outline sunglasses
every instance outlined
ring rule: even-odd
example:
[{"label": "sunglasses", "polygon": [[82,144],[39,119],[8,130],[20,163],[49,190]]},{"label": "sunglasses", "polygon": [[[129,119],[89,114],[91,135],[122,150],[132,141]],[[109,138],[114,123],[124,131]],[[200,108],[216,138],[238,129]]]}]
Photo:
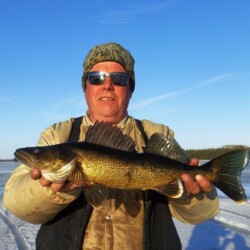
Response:
[{"label": "sunglasses", "polygon": [[90,84],[93,85],[100,85],[104,83],[105,79],[109,76],[110,76],[113,84],[119,86],[126,86],[129,84],[130,80],[130,76],[128,73],[122,72],[115,72],[109,73],[101,71],[92,71],[94,72],[89,72],[86,77]]}]

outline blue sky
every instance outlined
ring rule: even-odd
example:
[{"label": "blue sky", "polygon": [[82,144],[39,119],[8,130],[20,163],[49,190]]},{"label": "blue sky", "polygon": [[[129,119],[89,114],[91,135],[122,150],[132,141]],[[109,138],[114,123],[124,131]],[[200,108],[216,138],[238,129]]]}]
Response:
[{"label": "blue sky", "polygon": [[217,147],[230,144],[250,145],[250,0],[140,0],[136,1],[108,0],[85,1],[81,0],[22,0],[0,0],[0,109],[1,121],[0,158],[12,158],[15,148],[35,145],[42,130],[53,123],[82,115],[87,111],[81,87],[82,63],[89,50],[95,45],[107,42],[118,42],[128,49],[135,57],[136,88],[130,103],[129,114],[138,118],[147,119],[170,126],[175,132],[175,137],[185,149]]}]

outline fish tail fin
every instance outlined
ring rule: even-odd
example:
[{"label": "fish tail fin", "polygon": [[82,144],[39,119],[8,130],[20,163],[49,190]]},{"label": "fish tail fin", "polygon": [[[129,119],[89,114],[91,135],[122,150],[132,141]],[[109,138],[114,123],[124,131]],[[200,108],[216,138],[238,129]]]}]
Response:
[{"label": "fish tail fin", "polygon": [[229,152],[218,157],[206,163],[207,167],[212,168],[215,176],[215,180],[213,180],[214,185],[224,193],[230,198],[236,202],[244,204],[247,200],[247,195],[246,197],[245,191],[241,183],[240,178],[242,172],[247,165],[249,161],[250,153],[250,149],[243,149]]}]

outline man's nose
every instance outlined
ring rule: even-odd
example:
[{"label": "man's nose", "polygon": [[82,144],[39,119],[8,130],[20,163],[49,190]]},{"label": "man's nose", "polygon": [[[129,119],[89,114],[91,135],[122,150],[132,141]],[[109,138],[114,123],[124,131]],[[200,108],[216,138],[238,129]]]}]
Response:
[{"label": "man's nose", "polygon": [[104,81],[103,86],[103,88],[108,89],[113,89],[114,87],[112,81],[111,76],[107,76]]}]

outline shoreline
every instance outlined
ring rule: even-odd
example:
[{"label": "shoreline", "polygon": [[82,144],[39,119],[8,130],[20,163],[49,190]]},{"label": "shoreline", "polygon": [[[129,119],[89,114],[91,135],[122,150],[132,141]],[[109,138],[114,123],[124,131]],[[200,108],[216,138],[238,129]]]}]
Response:
[{"label": "shoreline", "polygon": [[0,159],[0,162],[18,162],[18,160],[14,159]]}]

